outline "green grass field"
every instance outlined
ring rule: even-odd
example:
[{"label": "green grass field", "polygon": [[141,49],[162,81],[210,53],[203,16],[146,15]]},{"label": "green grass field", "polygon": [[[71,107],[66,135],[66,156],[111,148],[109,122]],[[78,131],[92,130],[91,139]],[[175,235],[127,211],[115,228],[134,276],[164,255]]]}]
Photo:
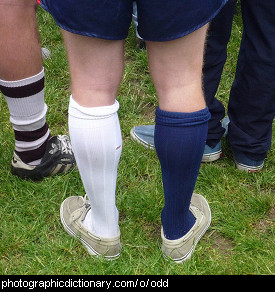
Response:
[{"label": "green grass field", "polygon": [[[0,95],[0,219],[0,275],[7,275],[229,275],[266,274],[270,275],[275,273],[274,224],[275,157],[274,148],[274,133],[272,144],[263,171],[257,174],[247,174],[236,170],[231,151],[226,142],[222,141],[224,155],[219,161],[202,165],[195,189],[199,193],[206,197],[212,210],[212,223],[210,228],[198,244],[192,259],[182,265],[178,265],[164,259],[161,252],[160,224],[160,215],[164,202],[163,196],[160,166],[155,152],[145,149],[130,139],[130,129],[136,125],[154,123],[154,111],[157,104],[156,94],[148,72],[146,51],[137,51],[134,29],[132,25],[126,43],[126,60],[125,73],[118,95],[120,106],[119,114],[123,138],[123,152],[119,166],[117,188],[117,205],[120,212],[120,225],[123,249],[121,256],[117,261],[108,262],[91,257],[79,242],[71,237],[64,231],[59,218],[59,206],[66,197],[73,195],[85,195],[78,171],[49,178],[39,182],[25,181],[13,176],[10,169],[14,146],[14,137],[7,106],[2,95]],[[51,52],[51,58],[45,61],[44,65],[46,74],[45,98],[49,108],[47,118],[52,134],[68,134],[67,113],[70,92],[68,66],[60,31],[50,16],[38,8],[38,20],[42,46],[47,47]],[[237,14],[234,20],[232,36],[228,49],[228,58],[217,95],[223,103],[227,104],[230,88],[233,81],[242,29],[241,15]]]}]

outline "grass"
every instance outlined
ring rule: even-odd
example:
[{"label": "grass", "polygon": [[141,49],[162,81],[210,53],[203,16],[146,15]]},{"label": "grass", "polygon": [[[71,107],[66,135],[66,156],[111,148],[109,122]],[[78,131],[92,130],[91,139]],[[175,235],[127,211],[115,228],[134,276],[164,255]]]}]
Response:
[{"label": "grass", "polygon": [[[130,129],[136,125],[154,123],[154,110],[158,100],[148,72],[146,52],[135,50],[135,34],[132,26],[126,42],[126,62],[124,78],[118,93],[118,99],[121,105],[119,112],[123,138],[123,151],[119,167],[117,187],[117,205],[120,212],[120,227],[122,235],[123,250],[120,258],[116,261],[107,262],[90,256],[78,241],[68,236],[63,229],[59,217],[59,208],[62,201],[70,195],[85,195],[78,171],[46,179],[40,182],[25,181],[13,176],[9,170],[14,146],[13,128],[9,122],[9,111],[2,95],[0,99],[1,114],[0,119],[0,214],[1,218],[0,231],[0,275],[7,275],[218,275],[275,274],[274,262],[274,194],[275,186],[274,157],[274,133],[271,148],[262,173],[248,175],[235,169],[231,151],[223,140],[224,157],[216,163],[202,164],[195,191],[204,195],[210,203],[213,219],[210,229],[199,243],[191,260],[182,265],[177,265],[163,259],[160,249],[160,213],[164,204],[161,181],[161,172],[156,153],[145,149],[130,139]],[[58,28],[51,17],[39,8],[38,19],[42,45],[51,50],[51,58],[45,61],[46,79],[45,98],[49,107],[47,119],[53,135],[68,133],[67,122],[67,110],[70,92],[68,66],[61,36]],[[219,98],[226,106],[230,89],[234,76],[242,26],[240,14],[236,14],[234,21],[232,36],[228,49],[228,60],[225,67],[218,93]]]}]

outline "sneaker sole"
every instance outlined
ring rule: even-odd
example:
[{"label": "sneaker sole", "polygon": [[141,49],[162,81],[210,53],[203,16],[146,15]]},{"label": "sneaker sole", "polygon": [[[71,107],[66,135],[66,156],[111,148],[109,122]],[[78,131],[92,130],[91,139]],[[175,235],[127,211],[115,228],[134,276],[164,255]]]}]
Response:
[{"label": "sneaker sole", "polygon": [[130,132],[130,136],[132,139],[133,140],[137,142],[143,146],[148,149],[153,150],[155,149],[155,147],[148,143],[140,139],[135,133],[134,128],[132,128]]},{"label": "sneaker sole", "polygon": [[71,229],[66,223],[63,217],[63,211],[64,201],[63,201],[60,208],[60,216],[61,222],[66,232],[71,236],[79,240],[84,246],[87,250],[90,255],[98,257],[104,257],[104,259],[109,260],[113,260],[117,259],[120,255],[120,253],[114,256],[105,256],[95,251],[89,244],[73,231]]},{"label": "sneaker sole", "polygon": [[38,181],[43,179],[46,177],[50,177],[59,174],[67,173],[67,172],[72,170],[74,169],[74,165],[70,164],[64,165],[66,164],[58,164],[57,166],[53,168],[50,172],[41,174],[42,173],[39,173],[34,170],[29,170],[22,168],[15,167],[14,165],[11,165],[11,170],[12,174],[17,176],[23,179],[37,180]]},{"label": "sneaker sole", "polygon": [[263,163],[259,166],[249,166],[239,163],[236,161],[235,160],[236,168],[239,170],[244,171],[248,173],[256,173],[263,169],[264,163]]},{"label": "sneaker sole", "polygon": [[202,161],[203,162],[212,162],[217,160],[221,158],[222,156],[222,152],[221,150],[210,154],[203,154]]}]

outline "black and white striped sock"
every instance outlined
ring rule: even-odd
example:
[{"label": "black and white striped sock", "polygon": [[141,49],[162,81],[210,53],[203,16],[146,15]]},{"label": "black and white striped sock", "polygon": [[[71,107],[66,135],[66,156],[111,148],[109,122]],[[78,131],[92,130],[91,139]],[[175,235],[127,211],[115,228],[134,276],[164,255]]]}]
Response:
[{"label": "black and white striped sock", "polygon": [[14,81],[8,81],[0,80],[0,89],[5,97],[10,111],[10,120],[13,126],[15,137],[15,151],[24,163],[35,165],[39,164],[45,152],[47,142],[50,137],[50,131],[46,121],[47,106],[44,100],[44,68],[40,73],[25,79]]}]

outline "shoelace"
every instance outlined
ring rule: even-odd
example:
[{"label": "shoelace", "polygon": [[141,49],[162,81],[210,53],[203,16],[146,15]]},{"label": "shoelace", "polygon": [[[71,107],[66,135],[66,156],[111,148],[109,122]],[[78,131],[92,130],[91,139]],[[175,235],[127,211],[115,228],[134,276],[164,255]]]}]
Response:
[{"label": "shoelace", "polygon": [[85,194],[85,196],[83,198],[83,205],[78,209],[73,212],[71,216],[72,216],[71,219],[72,217],[72,222],[73,222],[79,218],[82,214],[84,212],[90,207],[90,202],[89,202],[87,194]]},{"label": "shoelace", "polygon": [[64,154],[64,153],[67,154],[71,154],[72,156],[72,148],[69,140],[67,136],[65,135],[58,135],[57,137],[60,142],[61,148],[61,153]]},{"label": "shoelace", "polygon": [[89,201],[88,196],[89,195],[85,194],[83,200],[84,198],[84,204],[86,207],[90,206],[90,202]]}]

